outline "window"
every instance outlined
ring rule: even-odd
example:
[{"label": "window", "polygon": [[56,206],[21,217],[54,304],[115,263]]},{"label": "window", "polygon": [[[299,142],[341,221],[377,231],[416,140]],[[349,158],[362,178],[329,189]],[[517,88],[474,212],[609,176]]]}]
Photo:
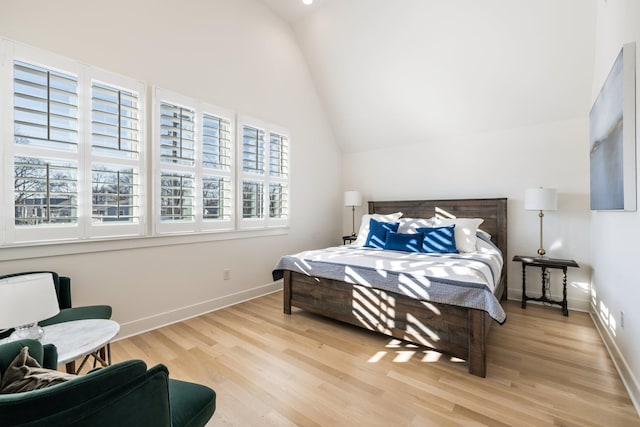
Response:
[{"label": "window", "polygon": [[[237,119],[231,111],[159,88],[153,90],[153,122],[147,125],[146,87],[144,83],[44,51],[1,38],[0,50],[0,143],[2,159],[0,197],[4,209],[0,209],[0,246],[48,242],[106,239],[119,237],[259,229],[288,226],[289,218],[289,138],[287,130],[250,118]],[[153,138],[146,138],[149,127]]]},{"label": "window", "polygon": [[288,225],[289,212],[289,147],[288,138],[285,131],[250,118],[240,118],[242,145],[241,146],[242,166],[241,170],[242,218],[239,225],[243,228],[250,228]]},{"label": "window", "polygon": [[157,109],[154,144],[157,154],[155,158],[159,170],[156,177],[156,189],[158,197],[155,228],[157,233],[198,232],[221,230],[230,230],[234,228],[233,199],[232,184],[233,180],[232,131],[232,114],[228,111],[156,87],[155,92],[155,101]]},{"label": "window", "polygon": [[142,195],[144,184],[144,146],[142,138],[144,134],[142,114],[144,91],[144,86],[138,85],[136,90],[129,89],[137,85],[121,78],[116,81],[111,77],[112,83],[105,83],[109,76],[94,74],[91,84],[91,156],[91,180],[91,224],[94,235],[105,236],[123,234],[143,235],[145,231],[144,224],[144,202]]},{"label": "window", "polygon": [[269,191],[269,218],[279,220],[287,220],[289,208],[288,205],[288,178],[289,174],[288,167],[289,163],[288,146],[288,137],[271,131],[270,135],[269,154],[269,174],[270,178]]},{"label": "window", "polygon": [[13,160],[14,225],[16,230],[46,226],[77,224],[78,218],[78,169],[77,160],[74,155],[62,154],[67,159],[57,159],[52,157],[52,149],[75,153],[78,149],[78,81],[74,74],[56,71],[22,61],[15,60],[13,64],[13,133],[15,146]]},{"label": "window", "polygon": [[143,182],[142,127],[144,84],[58,56],[2,39],[1,53],[7,60],[0,64],[0,92],[12,96],[4,98],[0,127],[11,130],[2,134],[3,162],[5,173],[0,190],[4,204],[14,207],[10,212],[2,212],[3,243],[90,239],[96,237],[144,234],[141,193]]}]

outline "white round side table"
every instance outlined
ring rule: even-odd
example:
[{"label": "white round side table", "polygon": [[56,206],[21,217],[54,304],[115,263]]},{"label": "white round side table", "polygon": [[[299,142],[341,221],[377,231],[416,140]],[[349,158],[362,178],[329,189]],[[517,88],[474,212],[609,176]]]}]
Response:
[{"label": "white round side table", "polygon": [[[78,373],[90,357],[94,357],[94,366],[96,361],[103,366],[111,365],[110,341],[118,334],[120,328],[119,324],[113,320],[103,319],[86,319],[64,322],[43,327],[45,335],[42,339],[42,344],[52,344],[56,346],[58,354],[58,364],[65,364],[68,372]],[[76,371],[74,360],[84,356],[83,360]]]}]

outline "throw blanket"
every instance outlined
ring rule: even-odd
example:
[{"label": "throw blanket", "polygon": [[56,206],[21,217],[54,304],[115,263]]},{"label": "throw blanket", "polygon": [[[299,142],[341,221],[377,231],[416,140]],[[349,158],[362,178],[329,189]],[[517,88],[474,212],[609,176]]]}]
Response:
[{"label": "throw blanket", "polygon": [[311,276],[333,279],[405,295],[421,300],[461,306],[482,310],[488,313],[493,319],[502,324],[506,319],[506,314],[493,292],[499,283],[503,261],[501,252],[492,242],[478,238],[477,252],[458,254],[437,254],[411,253],[360,247],[342,246],[302,252],[295,255],[283,256],[276,265],[272,274],[275,281],[283,278],[283,270],[288,270]]}]

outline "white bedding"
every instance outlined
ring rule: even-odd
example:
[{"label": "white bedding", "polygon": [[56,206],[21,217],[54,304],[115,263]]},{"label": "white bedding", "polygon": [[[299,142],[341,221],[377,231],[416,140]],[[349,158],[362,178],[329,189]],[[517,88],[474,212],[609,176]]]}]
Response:
[{"label": "white bedding", "polygon": [[457,254],[436,254],[414,253],[357,247],[347,245],[317,250],[304,251],[298,254],[282,257],[273,271],[274,280],[282,277],[282,270],[290,270],[311,276],[323,277],[399,293],[421,300],[457,305],[484,310],[500,323],[504,322],[506,316],[494,292],[500,281],[503,264],[503,258],[499,249],[481,236],[477,239],[476,252]]}]

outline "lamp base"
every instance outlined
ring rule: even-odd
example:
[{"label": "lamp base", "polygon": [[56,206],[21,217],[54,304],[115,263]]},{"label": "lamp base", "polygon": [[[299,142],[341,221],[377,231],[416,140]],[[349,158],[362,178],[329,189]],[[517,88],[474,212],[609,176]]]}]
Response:
[{"label": "lamp base", "polygon": [[8,341],[11,342],[26,339],[31,339],[41,341],[44,336],[44,330],[36,323],[25,325],[16,327],[13,333],[8,337]]}]

